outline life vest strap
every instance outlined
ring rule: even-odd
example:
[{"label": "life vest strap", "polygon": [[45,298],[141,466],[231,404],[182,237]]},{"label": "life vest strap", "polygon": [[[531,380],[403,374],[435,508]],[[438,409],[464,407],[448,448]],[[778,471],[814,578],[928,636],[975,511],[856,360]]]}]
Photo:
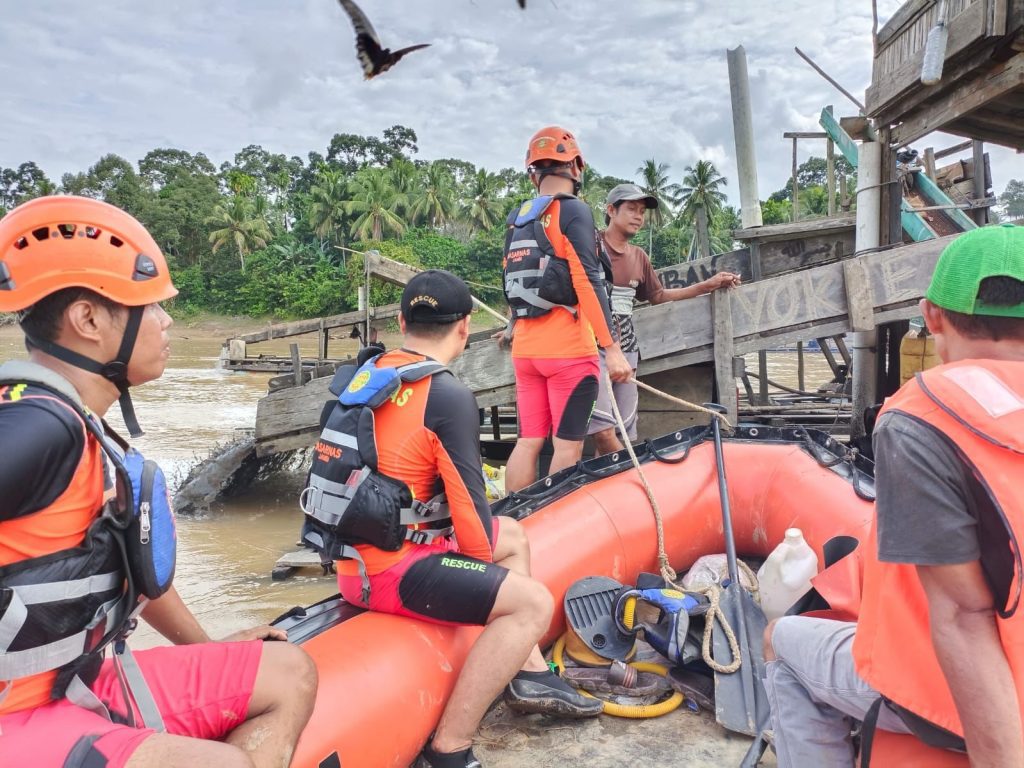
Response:
[{"label": "life vest strap", "polygon": [[[89,627],[67,637],[52,642],[18,651],[6,651],[0,654],[0,680],[14,680],[54,670],[74,661],[83,655],[92,652],[110,628],[120,624],[127,611],[127,595],[121,595],[100,606],[98,613],[103,617],[95,626]],[[19,610],[13,596],[12,603],[4,613],[4,621],[10,614],[16,618]],[[15,613],[11,614],[11,607],[15,607]]]}]

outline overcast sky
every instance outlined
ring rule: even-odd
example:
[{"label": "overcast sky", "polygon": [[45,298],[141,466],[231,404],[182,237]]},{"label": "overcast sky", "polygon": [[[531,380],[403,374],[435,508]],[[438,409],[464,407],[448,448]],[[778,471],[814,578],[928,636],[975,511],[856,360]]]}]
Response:
[{"label": "overcast sky", "polygon": [[[311,149],[322,153],[335,132],[375,134],[398,122],[418,133],[421,159],[460,157],[494,170],[520,164],[528,137],[543,124],[560,123],[576,132],[587,160],[603,173],[631,178],[646,157],[670,164],[674,181],[697,159],[711,159],[728,178],[730,201],[738,205],[725,49],[741,44],[746,48],[752,88],[761,198],[784,185],[789,175],[789,145],[783,131],[815,130],[821,107],[833,103],[840,116],[857,110],[794,54],[796,44],[859,97],[870,82],[870,2],[866,0],[717,0],[528,0],[526,12],[513,0],[359,0],[387,47],[432,42],[374,81],[364,82],[354,54],[352,28],[334,0],[165,0],[157,4],[132,0],[5,0],[0,32],[0,167],[34,160],[56,181],[63,172],[83,170],[110,151],[137,162],[151,148],[171,147],[204,152],[218,165],[248,143],[304,158]],[[996,192],[1011,178],[1024,178],[1024,155],[991,147]],[[824,142],[803,142],[803,156],[824,154]],[[898,0],[879,0],[882,23],[899,5]],[[918,145],[946,146],[960,139],[937,136]]]}]

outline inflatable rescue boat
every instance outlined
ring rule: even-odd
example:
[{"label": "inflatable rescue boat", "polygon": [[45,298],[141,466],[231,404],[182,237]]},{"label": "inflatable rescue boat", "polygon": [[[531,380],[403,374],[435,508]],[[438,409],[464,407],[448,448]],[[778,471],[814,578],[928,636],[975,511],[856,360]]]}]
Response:
[{"label": "inflatable rescue boat", "polygon": [[[481,630],[477,628],[450,628],[401,617],[364,612],[335,598],[296,612],[288,621],[290,640],[303,644],[319,669],[319,690],[313,715],[299,742],[292,764],[297,768],[376,768],[409,766],[436,724],[467,653]],[[723,446],[737,551],[740,556],[765,558],[783,538],[786,528],[799,527],[821,561],[824,542],[840,534],[865,539],[873,512],[873,464],[820,431],[741,425]],[[522,520],[531,543],[533,576],[547,585],[559,607],[569,585],[584,576],[603,575],[631,584],[640,572],[658,571],[655,517],[629,456],[624,452],[590,460],[562,471],[498,502],[493,511]],[[722,519],[711,429],[697,426],[635,446],[662,512],[667,553],[674,568],[681,573],[701,555],[724,551]],[[544,641],[550,644],[564,629],[560,607]]]}]

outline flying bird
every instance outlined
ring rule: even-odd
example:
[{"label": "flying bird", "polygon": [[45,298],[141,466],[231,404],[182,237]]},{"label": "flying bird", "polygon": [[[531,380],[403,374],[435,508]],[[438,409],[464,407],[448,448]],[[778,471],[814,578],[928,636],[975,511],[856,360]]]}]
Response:
[{"label": "flying bird", "polygon": [[378,36],[368,18],[353,0],[337,0],[351,20],[356,36],[356,53],[364,71],[364,78],[368,80],[391,68],[408,53],[428,47],[430,44],[419,44],[400,49],[394,52],[383,47]]}]

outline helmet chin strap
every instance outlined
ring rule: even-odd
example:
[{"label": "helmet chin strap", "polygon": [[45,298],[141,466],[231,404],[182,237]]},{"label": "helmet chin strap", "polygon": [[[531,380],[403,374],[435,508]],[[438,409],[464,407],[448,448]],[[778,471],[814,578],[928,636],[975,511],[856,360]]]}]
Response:
[{"label": "helmet chin strap", "polygon": [[581,190],[582,184],[581,180],[567,170],[569,164],[558,166],[551,168],[536,168],[533,172],[537,174],[538,178],[538,184],[546,176],[555,176],[567,179],[573,182],[573,195],[578,196]]},{"label": "helmet chin strap", "polygon": [[31,346],[68,364],[101,376],[116,386],[120,392],[119,403],[125,424],[132,438],[138,438],[144,434],[137,419],[129,391],[128,367],[146,306],[129,307],[128,318],[117,356],[114,360],[104,364],[52,342],[40,340],[27,335],[27,340]]}]

